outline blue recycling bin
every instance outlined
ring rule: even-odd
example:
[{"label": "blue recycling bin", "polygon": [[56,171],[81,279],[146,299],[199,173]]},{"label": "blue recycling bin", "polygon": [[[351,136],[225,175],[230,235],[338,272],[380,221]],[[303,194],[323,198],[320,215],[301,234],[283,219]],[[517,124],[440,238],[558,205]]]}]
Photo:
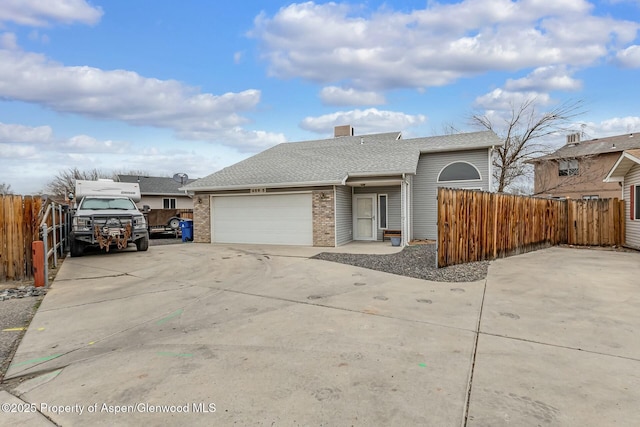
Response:
[{"label": "blue recycling bin", "polygon": [[180,220],[180,226],[182,237],[182,241],[184,242],[189,241],[193,241],[193,221],[190,219]]}]

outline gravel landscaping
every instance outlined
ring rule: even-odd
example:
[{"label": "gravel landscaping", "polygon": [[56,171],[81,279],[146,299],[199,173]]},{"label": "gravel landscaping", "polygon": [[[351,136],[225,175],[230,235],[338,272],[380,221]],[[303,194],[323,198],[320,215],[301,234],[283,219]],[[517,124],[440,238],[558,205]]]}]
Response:
[{"label": "gravel landscaping", "polygon": [[435,267],[436,263],[436,244],[426,244],[405,247],[402,251],[394,254],[384,255],[349,254],[323,252],[311,258],[341,263],[425,280],[443,282],[470,282],[485,279],[487,274],[489,263],[488,261],[475,262],[451,266],[439,269]]}]

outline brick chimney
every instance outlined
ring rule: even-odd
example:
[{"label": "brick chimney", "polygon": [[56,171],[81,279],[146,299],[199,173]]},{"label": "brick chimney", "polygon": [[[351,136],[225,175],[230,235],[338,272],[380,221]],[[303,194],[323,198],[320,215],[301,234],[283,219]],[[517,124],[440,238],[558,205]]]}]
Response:
[{"label": "brick chimney", "polygon": [[354,134],[354,130],[352,126],[350,125],[343,125],[341,126],[335,126],[334,129],[334,137],[351,136],[355,135]]},{"label": "brick chimney", "polygon": [[578,131],[577,133],[574,133],[567,135],[566,145],[575,145],[580,143],[580,134]]}]

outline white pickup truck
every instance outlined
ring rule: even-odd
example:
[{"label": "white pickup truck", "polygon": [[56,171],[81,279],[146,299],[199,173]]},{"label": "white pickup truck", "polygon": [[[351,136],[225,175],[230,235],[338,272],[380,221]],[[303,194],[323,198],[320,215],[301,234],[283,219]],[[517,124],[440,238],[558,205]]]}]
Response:
[{"label": "white pickup truck", "polygon": [[108,252],[110,248],[115,247],[122,249],[126,248],[129,243],[134,243],[139,251],[147,251],[149,244],[149,236],[144,215],[138,209],[135,203],[141,199],[139,184],[118,182],[107,180],[92,181],[76,180],[75,197],[78,204],[73,216],[70,238],[70,249],[72,257],[82,256],[86,247],[95,246]]}]

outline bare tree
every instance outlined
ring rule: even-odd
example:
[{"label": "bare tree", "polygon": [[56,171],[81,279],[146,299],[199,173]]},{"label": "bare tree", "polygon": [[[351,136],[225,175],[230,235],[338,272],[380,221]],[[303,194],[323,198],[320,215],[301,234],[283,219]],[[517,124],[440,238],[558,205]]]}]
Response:
[{"label": "bare tree", "polygon": [[540,139],[558,132],[567,131],[573,119],[584,113],[582,100],[566,102],[547,112],[539,113],[536,108],[536,98],[530,98],[518,106],[512,104],[509,116],[503,119],[504,123],[495,123],[496,120],[484,115],[476,114],[471,117],[472,123],[494,132],[504,141],[504,145],[496,148],[493,159],[493,177],[496,183],[498,192],[504,192],[506,188],[518,178],[526,175],[529,167],[525,162],[538,156],[549,152],[549,147],[543,143],[539,142]]},{"label": "bare tree", "polygon": [[113,179],[115,182],[119,180],[118,175],[129,175],[148,176],[147,171],[137,170],[133,170],[125,172],[121,170],[105,171],[97,169],[85,170],[80,170],[76,167],[59,171],[55,177],[47,184],[46,189],[50,195],[63,196],[67,196],[70,192],[74,192],[76,180],[89,180],[94,181],[98,179]]},{"label": "bare tree", "polygon": [[0,195],[4,196],[5,195],[10,195],[14,194],[10,184],[7,184],[3,182],[1,183],[0,184]]},{"label": "bare tree", "polygon": [[100,178],[106,178],[113,179],[113,173],[103,171],[96,169],[81,171],[76,167],[58,171],[56,175],[46,186],[46,190],[50,195],[61,196],[66,196],[75,189],[75,180],[96,180]]}]

